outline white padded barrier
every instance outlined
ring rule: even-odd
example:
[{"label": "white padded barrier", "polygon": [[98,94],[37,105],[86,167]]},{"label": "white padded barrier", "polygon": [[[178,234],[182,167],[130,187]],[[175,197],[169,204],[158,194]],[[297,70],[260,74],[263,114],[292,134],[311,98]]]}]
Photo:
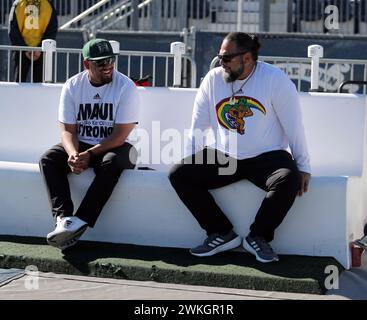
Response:
[{"label": "white padded barrier", "polygon": [[[301,104],[313,175],[332,176],[344,175],[349,176],[360,176],[362,172],[363,158],[364,124],[366,97],[361,95],[345,94],[300,93]],[[0,160],[33,163],[37,163],[41,154],[60,140],[57,113],[61,85],[0,83],[0,94],[1,98],[0,117]],[[141,142],[142,150],[149,150],[149,161],[142,162],[138,166],[148,166],[161,171],[168,171],[171,165],[154,161],[159,159],[153,153],[159,144],[161,149],[175,142],[164,134],[168,133],[167,128],[180,133],[183,141],[184,131],[189,129],[191,122],[191,115],[196,89],[158,88],[140,88],[139,91],[142,107],[139,124],[139,128],[149,133],[150,140],[145,139]]]},{"label": "white padded barrier", "polygon": [[[175,247],[191,247],[204,240],[205,235],[192,216],[181,202],[170,185],[166,173],[157,171],[141,171],[127,170],[122,175],[119,182],[94,229],[84,234],[83,239],[112,242]],[[311,181],[310,192],[301,199],[297,199],[282,225],[278,228],[273,245],[279,253],[310,255],[334,256],[343,262],[343,252],[347,252],[346,233],[345,226],[346,222],[345,209],[347,202],[345,191],[349,180],[345,177],[324,178],[316,177]],[[22,164],[11,162],[2,162],[0,168],[0,180],[7,183],[1,194],[1,208],[2,222],[0,226],[0,234],[9,234],[36,236],[46,236],[53,224],[45,189],[36,164]],[[220,206],[224,208],[239,234],[246,235],[260,205],[265,193],[247,181],[243,181],[212,191]],[[71,176],[72,193],[75,205],[79,204],[93,176],[92,170],[88,170],[83,178]],[[324,201],[331,196],[333,196],[333,201]]]},{"label": "white padded barrier", "polygon": [[[367,183],[364,174],[363,162],[366,96],[347,94],[304,93],[300,95],[306,133],[312,161],[313,176],[309,192],[303,198],[298,198],[276,233],[276,237],[272,244],[275,250],[281,254],[294,254],[320,256],[333,256],[346,267],[350,268],[350,256],[349,243],[361,235],[366,210],[365,197]],[[57,85],[0,83],[1,104],[0,111],[0,192],[0,234],[6,234],[44,237],[53,227],[49,204],[37,164],[40,155],[48,148],[59,141],[59,131],[57,121],[57,107],[61,86]],[[198,244],[205,238],[205,234],[179,199],[170,185],[167,176],[169,165],[142,163],[160,170],[154,171],[130,170],[125,171],[93,230],[87,230],[82,239],[90,240],[174,247],[190,247]],[[159,121],[161,132],[173,127],[182,132],[190,126],[195,89],[139,88],[142,105],[140,127],[151,131],[153,121]],[[228,215],[240,235],[245,236],[265,193],[245,180],[228,186],[212,191],[219,204]],[[69,176],[75,207],[79,204],[94,173],[89,170],[81,176]],[[160,141],[160,148],[169,142]]]}]

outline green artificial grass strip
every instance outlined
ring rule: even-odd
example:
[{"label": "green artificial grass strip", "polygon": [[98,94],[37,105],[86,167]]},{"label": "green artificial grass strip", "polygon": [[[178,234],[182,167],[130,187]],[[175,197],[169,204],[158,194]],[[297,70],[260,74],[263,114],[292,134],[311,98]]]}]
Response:
[{"label": "green artificial grass strip", "polygon": [[0,268],[25,268],[30,265],[36,266],[39,271],[69,274],[156,282],[233,288],[315,294],[321,294],[325,292],[324,281],[327,276],[324,269],[329,265],[336,265],[340,272],[345,269],[333,258],[286,255],[280,255],[280,262],[264,264],[257,262],[253,256],[247,253],[235,251],[221,253],[212,257],[200,258],[190,255],[187,249],[167,248],[84,241],[80,241],[77,245],[62,252],[56,248],[49,246],[43,238],[8,236],[0,236]]}]

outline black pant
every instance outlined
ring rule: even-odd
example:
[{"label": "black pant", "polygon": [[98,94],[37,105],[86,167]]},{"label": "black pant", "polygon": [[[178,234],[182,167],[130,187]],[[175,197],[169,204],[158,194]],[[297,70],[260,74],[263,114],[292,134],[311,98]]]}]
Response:
[{"label": "black pant", "polygon": [[[295,162],[290,154],[283,150],[268,152],[253,158],[238,160],[231,158],[231,161],[237,162],[237,169],[233,175],[218,175],[218,169],[225,167],[223,159],[229,159],[225,154],[208,148],[194,155],[195,159],[203,159],[203,164],[195,164],[191,157],[184,159],[182,163],[173,167],[169,176],[171,182],[178,195],[208,235],[215,233],[226,234],[234,227],[219,207],[208,190],[222,187],[245,178],[267,192],[266,196],[257,213],[255,220],[250,228],[252,234],[264,237],[269,243],[274,237],[274,231],[281,223],[294,202],[300,187],[300,176]],[[208,158],[215,159],[215,163],[208,164]]]},{"label": "black pant", "polygon": [[[31,67],[32,61],[26,57],[25,52],[26,51],[22,51],[21,60],[21,69],[20,66],[20,56],[19,51],[16,51],[12,53],[12,57],[14,68],[14,81],[19,82],[19,74],[21,71],[21,82],[26,82],[27,78],[28,72],[31,73]],[[33,61],[33,82],[35,83],[39,82],[43,82],[43,53],[41,53],[41,56],[35,61]]]},{"label": "black pant", "polygon": [[[122,146],[112,149],[105,154],[99,155],[91,160],[90,167],[94,167],[95,177],[75,214],[78,217],[88,223],[89,227],[93,227],[105,204],[109,198],[121,174],[124,169],[134,169],[137,156],[137,150],[129,143],[124,143]],[[46,186],[51,205],[54,218],[58,216],[64,217],[73,215],[74,208],[70,192],[69,184],[67,175],[72,171],[67,163],[68,155],[62,145],[62,143],[54,146],[41,157],[39,164]],[[83,152],[91,147],[91,145],[80,142],[79,147],[79,152]]]}]

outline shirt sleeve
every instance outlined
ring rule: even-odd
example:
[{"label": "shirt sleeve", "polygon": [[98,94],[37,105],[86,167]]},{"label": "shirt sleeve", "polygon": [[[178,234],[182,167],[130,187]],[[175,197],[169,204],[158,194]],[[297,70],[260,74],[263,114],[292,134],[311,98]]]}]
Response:
[{"label": "shirt sleeve", "polygon": [[191,125],[187,142],[184,155],[186,157],[196,153],[204,148],[205,131],[211,127],[210,120],[210,103],[209,99],[210,79],[211,79],[210,74],[207,74],[200,86],[196,95],[194,103],[192,119]]},{"label": "shirt sleeve", "polygon": [[58,23],[57,14],[56,10],[53,5],[52,2],[49,2],[49,6],[50,5],[52,9],[52,13],[50,19],[50,20],[45,31],[45,32],[42,37],[42,40],[49,39],[53,39],[55,40],[57,35],[58,29]]},{"label": "shirt sleeve", "polygon": [[19,28],[16,16],[16,8],[19,2],[15,1],[14,1],[9,14],[9,27],[8,32],[11,44],[14,45],[23,46],[27,46],[27,45],[24,40],[19,29]]},{"label": "shirt sleeve", "polygon": [[138,123],[139,118],[140,106],[140,101],[137,89],[135,85],[131,82],[129,82],[121,95],[116,114],[115,124],[119,124]]},{"label": "shirt sleeve", "polygon": [[286,134],[291,151],[294,158],[300,171],[311,173],[310,160],[308,152],[303,123],[299,98],[299,95],[294,84],[284,72],[280,71],[273,79],[272,103],[279,120]]},{"label": "shirt sleeve", "polygon": [[72,97],[68,83],[69,82],[66,82],[63,87],[61,92],[59,105],[59,109],[58,118],[60,122],[68,124],[76,124],[77,122],[75,111],[75,103]]}]

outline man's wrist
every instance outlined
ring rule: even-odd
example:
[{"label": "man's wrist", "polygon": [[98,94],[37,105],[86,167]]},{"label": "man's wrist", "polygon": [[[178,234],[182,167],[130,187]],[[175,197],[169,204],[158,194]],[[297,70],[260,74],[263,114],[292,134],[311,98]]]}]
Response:
[{"label": "man's wrist", "polygon": [[87,151],[90,156],[90,159],[92,159],[96,157],[96,155],[92,150],[88,149]]}]

